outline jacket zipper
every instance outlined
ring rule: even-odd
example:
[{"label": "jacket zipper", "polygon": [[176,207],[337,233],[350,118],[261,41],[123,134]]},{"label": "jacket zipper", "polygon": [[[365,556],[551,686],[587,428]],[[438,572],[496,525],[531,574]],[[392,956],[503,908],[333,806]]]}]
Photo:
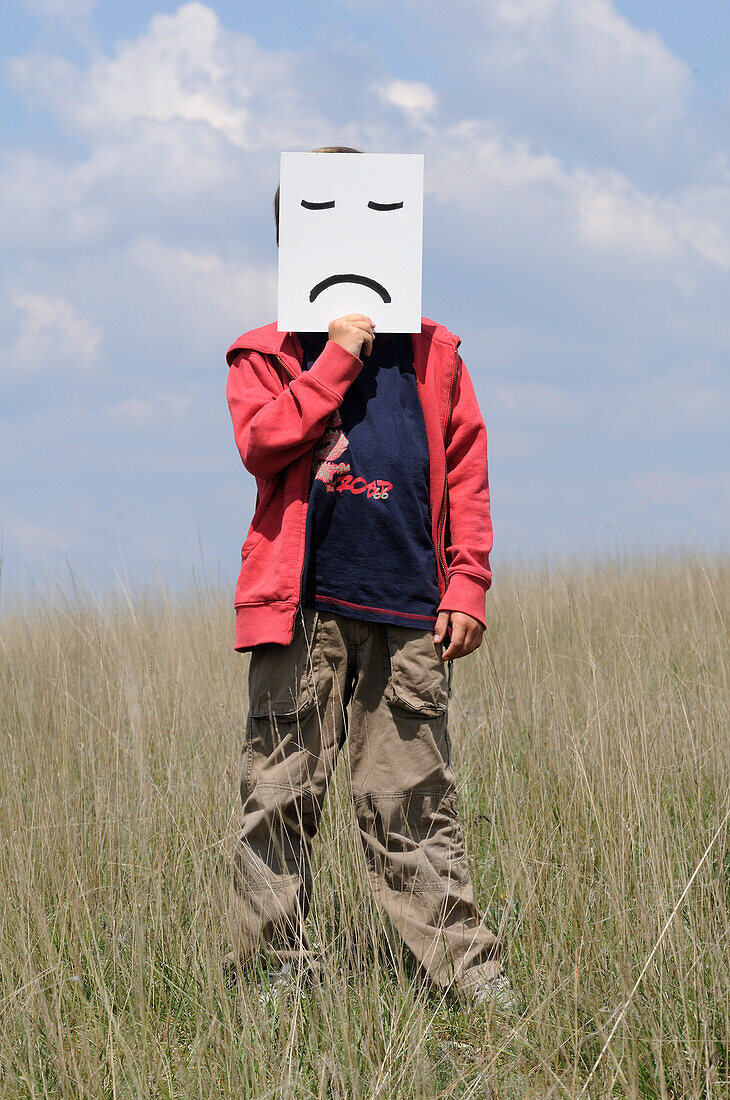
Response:
[{"label": "jacket zipper", "polygon": [[[446,585],[448,582],[448,572],[443,542],[448,506],[448,472],[445,466],[443,495],[437,535],[437,551],[439,563],[443,576]],[[458,370],[458,344],[454,354],[454,363],[449,392],[449,398],[447,410],[447,417],[444,432],[444,444],[446,447],[446,437],[449,431],[452,418],[455,386]]]},{"label": "jacket zipper", "polygon": [[[299,594],[297,610],[301,607],[303,599],[303,590],[305,578],[306,562],[306,526],[307,520],[305,514],[305,530],[304,534],[305,548],[305,552],[303,558],[299,583]],[[274,355],[277,361],[288,376],[293,381],[295,376],[278,355]],[[293,639],[296,626],[296,613],[295,611],[290,640],[290,644]]]}]

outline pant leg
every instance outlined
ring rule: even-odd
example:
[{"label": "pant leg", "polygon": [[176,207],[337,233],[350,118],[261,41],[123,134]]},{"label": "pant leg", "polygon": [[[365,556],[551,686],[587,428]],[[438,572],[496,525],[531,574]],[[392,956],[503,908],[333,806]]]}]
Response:
[{"label": "pant leg", "polygon": [[319,824],[328,783],[335,766],[343,728],[342,696],[345,688],[347,654],[338,631],[329,624],[324,632],[317,611],[299,613],[291,646],[265,645],[252,650],[249,674],[249,713],[244,744],[241,779],[242,823],[234,854],[229,910],[234,957],[243,962],[264,948],[276,965],[292,961],[316,970],[304,924],[311,901],[311,844]]},{"label": "pant leg", "polygon": [[484,923],[476,907],[458,816],[455,776],[451,766],[447,724],[447,675],[430,632],[371,623],[367,639],[359,648],[359,673],[353,696],[348,744],[354,803],[365,858],[375,897],[432,982],[440,986],[452,983],[465,988],[498,975],[501,946],[496,936]]}]

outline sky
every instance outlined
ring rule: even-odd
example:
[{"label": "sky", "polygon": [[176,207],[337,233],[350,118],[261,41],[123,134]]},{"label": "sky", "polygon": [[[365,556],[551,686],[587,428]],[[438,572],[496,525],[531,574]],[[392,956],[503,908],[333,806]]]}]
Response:
[{"label": "sky", "polygon": [[425,156],[423,313],[458,333],[488,430],[496,583],[501,565],[684,548],[709,552],[727,546],[730,509],[730,297],[730,75],[726,62],[730,10],[724,0],[691,6],[646,0],[358,0],[121,4],[105,0],[8,0],[0,29],[0,530],[3,594],[76,578],[97,589],[160,578],[171,589],[202,573],[233,585],[254,502],[255,485],[239,461],[225,398],[225,350],[238,334],[276,318],[276,257],[271,205],[281,152],[342,143],[375,152],[418,152]]}]

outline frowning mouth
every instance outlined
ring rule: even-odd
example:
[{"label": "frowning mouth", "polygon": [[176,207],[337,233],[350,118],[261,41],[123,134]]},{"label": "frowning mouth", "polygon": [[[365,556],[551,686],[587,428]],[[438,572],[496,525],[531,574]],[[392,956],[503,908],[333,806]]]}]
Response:
[{"label": "frowning mouth", "polygon": [[333,275],[323,280],[314,286],[311,291],[309,297],[310,302],[314,302],[320,293],[332,286],[339,283],[352,283],[365,286],[373,290],[380,295],[384,303],[391,303],[391,296],[383,285],[376,281],[367,277],[355,274],[339,274]]}]

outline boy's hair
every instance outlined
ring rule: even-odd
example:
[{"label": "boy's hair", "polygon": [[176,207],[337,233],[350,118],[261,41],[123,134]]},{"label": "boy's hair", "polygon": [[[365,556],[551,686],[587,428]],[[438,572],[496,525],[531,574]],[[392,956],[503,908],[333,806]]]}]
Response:
[{"label": "boy's hair", "polygon": [[[341,146],[335,146],[331,147],[322,147],[311,150],[311,152],[320,153],[362,153],[364,150]],[[277,187],[273,202],[274,208],[274,215],[276,227],[276,242],[278,247],[279,241],[279,216],[280,194],[280,188]]]}]

